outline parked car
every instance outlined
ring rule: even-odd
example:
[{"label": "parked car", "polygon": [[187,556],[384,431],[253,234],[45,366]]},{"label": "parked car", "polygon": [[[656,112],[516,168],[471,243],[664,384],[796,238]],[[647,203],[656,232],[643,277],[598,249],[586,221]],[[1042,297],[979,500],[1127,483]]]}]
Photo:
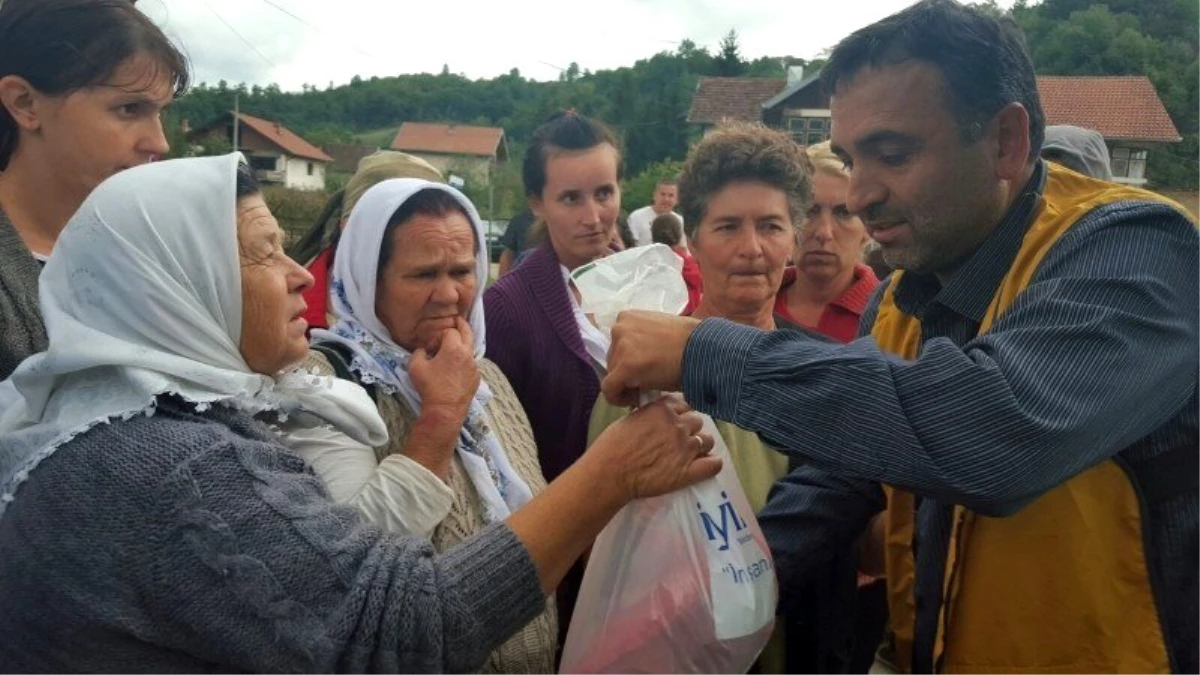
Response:
[{"label": "parked car", "polygon": [[483,221],[487,238],[487,243],[490,261],[498,264],[500,256],[503,250],[503,246],[501,240],[506,230],[509,220],[492,220],[490,221]]}]

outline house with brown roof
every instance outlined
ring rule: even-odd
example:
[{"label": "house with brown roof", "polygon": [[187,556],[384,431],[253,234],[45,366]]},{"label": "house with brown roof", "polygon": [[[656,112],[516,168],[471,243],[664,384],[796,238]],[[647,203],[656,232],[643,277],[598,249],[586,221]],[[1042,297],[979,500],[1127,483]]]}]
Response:
[{"label": "house with brown roof", "polygon": [[408,153],[425,159],[449,178],[454,174],[470,183],[489,185],[494,168],[508,159],[508,150],[504,130],[500,128],[453,124],[405,122],[400,127],[391,145],[391,149]]},{"label": "house with brown roof", "polygon": [[380,148],[376,145],[350,143],[352,144],[325,144],[320,148],[333,158],[333,162],[328,168],[333,171],[352,174],[356,171],[359,163],[362,159],[380,150]]},{"label": "house with brown roof", "polygon": [[1147,183],[1146,168],[1148,153],[1166,143],[1176,143],[1182,140],[1180,135],[1158,96],[1153,84],[1144,76],[1038,76],[1039,94],[1048,125],[1068,124],[1098,131],[1108,143],[1114,181],[1139,186]]},{"label": "house with brown roof", "polygon": [[334,161],[329,155],[276,121],[271,121],[243,113],[236,114],[230,111],[190,131],[187,135],[188,142],[194,143],[215,135],[226,139],[244,155],[261,183],[269,185],[273,184],[300,190],[324,190],[326,167]]},{"label": "house with brown roof", "polygon": [[[1109,144],[1114,181],[1141,186],[1147,182],[1145,171],[1148,153],[1161,144],[1181,142],[1181,138],[1149,79],[1144,76],[1038,76],[1037,82],[1047,125],[1068,124],[1099,131]],[[819,72],[806,75],[801,68],[792,68],[787,79],[704,77],[699,80],[687,121],[706,130],[725,120],[757,122],[790,131],[797,142],[806,145],[828,140],[831,128],[828,96],[819,83]]]},{"label": "house with brown roof", "polygon": [[788,130],[798,143],[805,145],[815,144],[829,139],[830,127],[829,99],[819,84],[819,71],[806,73],[803,66],[789,67],[787,78],[761,78],[705,77],[700,78],[687,119],[689,123],[700,125],[705,132],[723,121],[761,122],[772,127]]}]

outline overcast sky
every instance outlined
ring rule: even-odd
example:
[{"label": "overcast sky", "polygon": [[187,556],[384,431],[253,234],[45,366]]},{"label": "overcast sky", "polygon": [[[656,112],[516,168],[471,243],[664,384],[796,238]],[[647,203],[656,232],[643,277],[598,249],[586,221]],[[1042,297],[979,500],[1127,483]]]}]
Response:
[{"label": "overcast sky", "polygon": [[[737,30],[743,58],[784,55],[811,58],[852,31],[912,4],[912,0],[609,0],[585,3],[555,0],[149,0],[139,0],[138,5],[181,44],[192,60],[196,82],[216,83],[279,84],[284,90],[298,90],[306,83],[323,88],[330,82],[343,85],[352,78],[441,71],[443,65],[470,78],[491,78],[517,67],[526,78],[552,80],[573,60],[583,69],[598,70],[626,66],[663,50],[672,50],[685,38],[716,52],[720,40],[731,28]],[[1010,6],[1013,0],[1001,0],[1001,6]]]}]

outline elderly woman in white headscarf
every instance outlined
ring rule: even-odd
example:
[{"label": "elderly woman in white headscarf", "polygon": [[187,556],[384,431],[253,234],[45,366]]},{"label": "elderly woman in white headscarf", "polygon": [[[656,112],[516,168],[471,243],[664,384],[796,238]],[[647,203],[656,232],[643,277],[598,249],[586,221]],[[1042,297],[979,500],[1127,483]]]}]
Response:
[{"label": "elderly woman in white headscarf", "polygon": [[[335,325],[312,333],[314,357],[306,363],[322,374],[336,374],[360,383],[370,391],[389,430],[389,440],[368,453],[334,445],[313,451],[297,445],[329,485],[334,498],[352,502],[370,519],[390,529],[430,537],[436,551],[446,551],[519,508],[545,486],[530,425],[508,381],[498,367],[483,358],[486,349],[482,294],[489,266],[482,222],[470,200],[452,187],[424,180],[407,178],[386,180],[369,189],[355,206],[337,250],[332,277]],[[485,667],[486,672],[553,672],[557,637],[556,611],[549,602],[546,611],[493,653]]]},{"label": "elderly woman in white headscarf", "polygon": [[334,503],[309,465],[280,441],[283,427],[337,429],[349,445],[376,446],[385,442],[385,427],[369,397],[352,383],[293,369],[308,351],[301,295],[312,277],[282,251],[282,233],[236,154],[223,157],[174,160],[126,170],[100,184],[69,222],[41,276],[40,298],[49,338],[48,350],[26,359],[12,377],[20,398],[0,419],[0,663],[13,671],[294,672],[440,672],[477,670],[495,648],[545,611],[547,596],[616,511],[633,499],[680,488],[719,471],[696,417],[679,400],[647,408],[619,433],[597,441],[575,466],[525,505],[441,555],[424,539],[400,536],[367,523],[355,509]]}]

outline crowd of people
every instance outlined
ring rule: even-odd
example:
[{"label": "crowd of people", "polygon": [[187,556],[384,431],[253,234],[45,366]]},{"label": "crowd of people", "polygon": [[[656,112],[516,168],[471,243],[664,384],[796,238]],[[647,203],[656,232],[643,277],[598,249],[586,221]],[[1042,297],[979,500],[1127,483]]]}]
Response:
[{"label": "crowd of people", "polygon": [[[184,54],[128,0],[0,0],[0,659],[3,671],[556,672],[593,540],[623,506],[712,478],[722,467],[699,413],[711,415],[773,554],[780,590],[777,630],[755,664],[755,672],[1196,672],[1198,657],[1200,238],[1190,214],[1155,193],[1113,183],[1104,138],[1085,128],[1046,126],[1025,41],[1012,23],[950,0],[923,0],[842,40],[821,75],[831,96],[832,138],[804,148],[783,131],[745,122],[721,125],[691,147],[680,175],[658,184],[651,204],[622,217],[622,142],[609,126],[572,109],[555,114],[534,132],[521,163],[528,212],[514,221],[496,282],[477,207],[424,160],[391,150],[368,156],[307,234],[290,246],[240,154],[169,160],[159,112],[189,87]],[[586,314],[571,272],[629,246],[666,245],[679,256],[689,303],[680,315],[625,311],[609,335]],[[642,391],[679,392],[639,407]]]}]

